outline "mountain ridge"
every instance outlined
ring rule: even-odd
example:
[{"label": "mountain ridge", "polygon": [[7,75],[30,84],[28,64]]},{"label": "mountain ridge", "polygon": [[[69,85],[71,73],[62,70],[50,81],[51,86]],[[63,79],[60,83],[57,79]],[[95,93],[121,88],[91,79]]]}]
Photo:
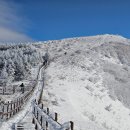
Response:
[{"label": "mountain ridge", "polygon": [[47,50],[50,56],[50,64],[47,69],[45,75],[45,80],[46,82],[43,97],[43,101],[47,101],[47,104],[53,109],[59,113],[65,120],[69,118],[75,122],[77,129],[86,130],[93,130],[91,129],[100,130],[129,130],[130,126],[128,122],[130,121],[130,115],[129,117],[130,109],[129,93],[130,91],[130,78],[130,51],[129,40],[120,36],[115,36],[106,34],[108,35],[100,35],[96,36],[70,39],[66,39],[58,41],[50,41],[45,44],[41,44],[41,48],[44,50]]}]

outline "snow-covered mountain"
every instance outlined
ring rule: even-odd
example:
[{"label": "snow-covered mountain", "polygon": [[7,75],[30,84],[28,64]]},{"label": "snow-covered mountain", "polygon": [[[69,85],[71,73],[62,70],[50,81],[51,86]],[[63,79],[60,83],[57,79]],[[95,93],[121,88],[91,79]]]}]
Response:
[{"label": "snow-covered mountain", "polygon": [[[11,82],[20,81],[30,77],[36,75],[36,70],[34,67],[38,66],[39,63],[43,62],[43,57],[46,53],[49,54],[49,64],[45,71],[44,78],[45,76],[45,85],[43,94],[42,99],[43,104],[47,106],[58,113],[58,118],[59,122],[63,123],[69,120],[73,121],[75,126],[75,130],[130,130],[130,63],[130,40],[118,35],[102,35],[86,37],[74,38],[53,41],[39,42],[35,44],[22,45],[0,45],[0,79],[6,79]],[[16,119],[16,117],[12,118],[13,121],[22,119],[23,115],[19,114]],[[30,107],[25,107],[23,111],[25,112],[30,111]],[[31,101],[30,99],[27,106],[30,106]],[[36,95],[31,97],[35,98]]]},{"label": "snow-covered mountain", "polygon": [[70,120],[74,121],[76,130],[130,130],[130,40],[118,35],[102,35],[86,37],[67,39],[52,41],[48,41],[41,45],[40,43],[41,49],[49,51],[50,63],[45,74],[45,86],[43,96],[43,100],[47,105],[60,114],[59,120],[64,122]]}]

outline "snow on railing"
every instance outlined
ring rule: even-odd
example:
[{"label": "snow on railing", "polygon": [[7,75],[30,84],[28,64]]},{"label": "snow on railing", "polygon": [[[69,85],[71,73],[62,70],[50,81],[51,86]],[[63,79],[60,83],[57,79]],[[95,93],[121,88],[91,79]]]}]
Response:
[{"label": "snow on railing", "polygon": [[[17,113],[18,113],[23,106],[30,97],[34,91],[36,84],[37,86],[38,81],[37,81],[36,82],[33,87],[32,87],[30,91],[24,93],[24,95],[20,97],[13,101],[9,101],[7,102],[1,101],[0,104],[0,119],[4,120],[2,121],[9,119],[10,118]],[[39,69],[38,73],[39,75],[40,68],[43,66],[40,66]],[[38,76],[37,75],[37,80],[38,80]]]},{"label": "snow on railing", "polygon": [[0,87],[0,95],[10,95],[14,94],[16,90],[14,89],[17,89],[13,86],[12,88]]},{"label": "snow on railing", "polygon": [[32,123],[35,124],[35,129],[38,130],[74,130],[74,123],[72,121],[62,124],[61,125],[58,121],[58,114],[56,113],[50,113],[49,108],[47,108],[43,107],[43,104],[38,104],[36,101],[36,100],[32,102],[32,110],[33,118]]},{"label": "snow on railing", "polygon": [[6,104],[6,102],[1,102],[0,109],[0,118],[4,120],[7,120],[8,119],[17,113],[21,108],[24,102],[24,99],[22,98],[20,98],[14,101],[10,101],[9,103],[9,100]]},{"label": "snow on railing", "polygon": [[4,120],[7,120],[8,119],[20,111],[21,108],[24,104],[29,98],[31,95],[31,94],[34,90],[34,88],[32,88],[29,92],[25,93],[22,97],[20,97],[13,101],[3,102],[1,102],[0,107],[0,118]]}]

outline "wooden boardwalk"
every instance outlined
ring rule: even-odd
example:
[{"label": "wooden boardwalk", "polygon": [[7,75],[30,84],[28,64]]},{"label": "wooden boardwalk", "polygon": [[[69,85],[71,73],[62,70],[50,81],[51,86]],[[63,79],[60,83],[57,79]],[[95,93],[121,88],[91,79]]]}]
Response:
[{"label": "wooden boardwalk", "polygon": [[38,77],[40,70],[42,67],[43,66],[40,66],[38,72],[37,79],[33,87],[31,87],[30,91],[26,92],[20,97],[16,99],[13,101],[3,102],[2,100],[0,103],[0,117],[1,121],[3,121],[7,120],[12,117],[12,116],[16,114],[20,111],[23,106],[24,108],[24,105],[31,96],[35,89],[36,84],[37,86],[38,81]]},{"label": "wooden boardwalk", "polygon": [[70,121],[66,123],[62,124],[58,122],[58,114],[53,112],[51,112],[50,113],[49,108],[44,107],[44,105],[43,104],[39,104],[35,101],[33,101],[32,104],[33,110],[32,112],[33,116],[32,123],[35,124],[35,129],[38,130],[74,130],[74,123],[71,121]]},{"label": "wooden boardwalk", "polygon": [[[30,91],[26,93],[21,97],[13,101],[9,102],[1,102],[0,107],[0,119],[4,121],[9,119],[10,118],[14,115],[18,113],[23,106],[24,109],[24,105],[27,101],[35,92],[35,87],[37,84],[37,83],[42,81],[43,83],[43,85],[42,83],[39,90],[38,88],[38,92],[36,95],[36,100],[33,100],[32,103],[32,112],[29,111],[27,115],[25,117],[25,123],[23,119],[17,123],[14,124],[14,129],[17,130],[74,130],[74,123],[71,121],[67,122],[63,124],[59,123],[58,118],[58,113],[52,112],[42,104],[41,103],[42,95],[44,86],[44,77],[39,79],[39,76],[37,76],[36,84],[35,85]],[[30,100],[34,99],[35,98],[31,98]],[[39,71],[40,73],[40,68]],[[41,67],[42,69],[42,66]],[[45,67],[46,69],[46,66]]]}]

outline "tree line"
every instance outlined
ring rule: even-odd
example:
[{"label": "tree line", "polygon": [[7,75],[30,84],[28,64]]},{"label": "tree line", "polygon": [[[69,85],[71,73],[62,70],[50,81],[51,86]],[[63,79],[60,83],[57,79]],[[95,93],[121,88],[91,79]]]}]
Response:
[{"label": "tree line", "polygon": [[42,57],[41,53],[37,47],[31,44],[26,44],[28,45],[22,44],[18,44],[20,45],[0,45],[0,86],[2,83],[2,85],[6,83],[10,83],[14,81],[17,81],[22,80],[26,78],[30,75],[32,67],[37,65],[42,61]]}]

